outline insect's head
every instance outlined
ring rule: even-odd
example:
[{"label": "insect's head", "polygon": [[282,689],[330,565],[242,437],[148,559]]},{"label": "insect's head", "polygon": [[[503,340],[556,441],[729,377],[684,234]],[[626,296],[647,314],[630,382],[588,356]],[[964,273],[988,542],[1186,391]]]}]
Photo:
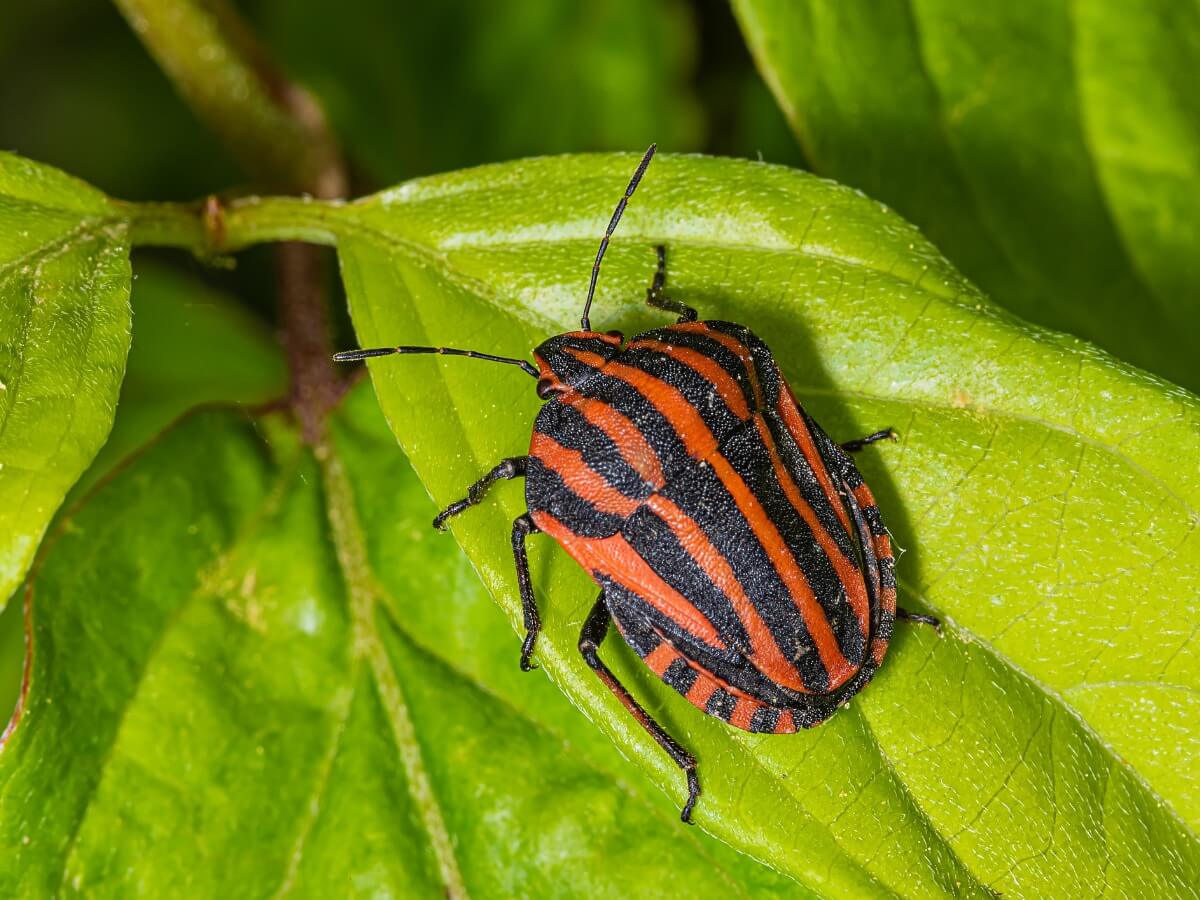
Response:
[{"label": "insect's head", "polygon": [[534,350],[534,357],[538,370],[537,394],[544,399],[578,386],[619,352],[623,338],[619,332],[574,331],[555,336],[545,341]]}]

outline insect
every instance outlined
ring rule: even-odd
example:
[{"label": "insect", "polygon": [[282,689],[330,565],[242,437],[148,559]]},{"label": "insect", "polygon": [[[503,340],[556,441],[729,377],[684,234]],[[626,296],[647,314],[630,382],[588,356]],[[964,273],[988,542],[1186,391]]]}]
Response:
[{"label": "insect", "polygon": [[780,734],[820,724],[869,682],[885,656],[896,617],[937,625],[937,619],[897,609],[893,554],[880,511],[849,454],[895,434],[888,429],[839,445],[799,406],[766,345],[744,326],[724,321],[699,321],[696,311],[666,294],[666,247],[656,247],[657,267],[646,295],[649,306],[677,315],[677,323],[624,339],[620,332],[592,330],[589,316],[602,260],[610,240],[656,149],[652,144],[643,157],[608,223],[593,265],[579,330],[551,337],[533,351],[535,362],[445,347],[400,346],[339,352],[334,359],[348,361],[395,354],[445,354],[516,365],[537,379],[537,395],[545,401],[535,421],[528,455],[504,459],[436,517],[435,528],[477,504],[496,481],[524,477],[528,511],[514,521],[511,534],[525,629],[519,665],[529,671],[541,623],[528,567],[526,540],[532,534],[547,533],[589,572],[602,590],[583,625],[577,646],[589,666],[686,775],[688,795],[680,816],[687,823],[701,791],[694,757],[648,714],[598,656],[611,622],[649,668],[699,709],[745,731]]}]

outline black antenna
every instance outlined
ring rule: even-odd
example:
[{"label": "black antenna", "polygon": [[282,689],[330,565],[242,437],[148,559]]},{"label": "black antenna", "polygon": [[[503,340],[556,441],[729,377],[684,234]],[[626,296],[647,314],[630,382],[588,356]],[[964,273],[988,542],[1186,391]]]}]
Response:
[{"label": "black antenna", "polygon": [[631,197],[638,185],[656,150],[656,143],[652,143],[645,153],[626,190],[615,210],[600,245],[592,270],[588,292],[581,320],[582,331],[591,331],[589,315],[602,259],[605,253],[612,235]]},{"label": "black antenna", "polygon": [[521,359],[509,358],[475,351],[441,347],[409,346],[358,349],[336,353],[332,359],[337,362],[349,362],[396,354],[434,354],[460,356],[514,365],[518,366],[524,371],[535,378],[539,376],[539,371],[530,363]]}]

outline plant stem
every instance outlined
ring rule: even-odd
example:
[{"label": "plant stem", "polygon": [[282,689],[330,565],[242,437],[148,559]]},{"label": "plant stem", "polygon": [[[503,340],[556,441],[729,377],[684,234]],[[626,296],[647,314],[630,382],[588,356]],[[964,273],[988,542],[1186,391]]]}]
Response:
[{"label": "plant stem", "polygon": [[186,249],[201,257],[235,252],[257,244],[279,241],[301,241],[313,244],[333,246],[335,242],[334,214],[340,203],[300,197],[244,197],[225,203],[214,196],[200,203],[132,203],[110,200],[121,212],[121,218],[131,223],[133,243],[138,246],[156,246]]},{"label": "plant stem", "polygon": [[[246,170],[274,189],[311,195],[326,200],[345,196],[347,180],[338,149],[319,106],[305,90],[287,80],[271,61],[246,24],[226,0],[114,0],[127,20],[200,118],[214,130]],[[280,246],[277,267],[280,317],[291,379],[290,400],[306,439],[315,446],[323,430],[325,417],[343,392],[330,361],[330,338],[323,272],[326,262],[321,250],[300,243]],[[159,220],[150,215],[155,207],[144,207],[135,218],[135,235],[214,250],[235,249],[238,245],[237,210],[211,198],[186,221],[166,206],[158,206]],[[320,228],[297,236],[329,243],[329,234]],[[258,214],[278,209],[285,201],[276,201]]]},{"label": "plant stem", "polygon": [[115,0],[117,7],[198,117],[220,137],[245,170],[274,190],[307,192],[325,198],[345,195],[346,189],[339,153],[316,102],[304,90],[289,82],[274,65],[235,10],[224,0]]}]

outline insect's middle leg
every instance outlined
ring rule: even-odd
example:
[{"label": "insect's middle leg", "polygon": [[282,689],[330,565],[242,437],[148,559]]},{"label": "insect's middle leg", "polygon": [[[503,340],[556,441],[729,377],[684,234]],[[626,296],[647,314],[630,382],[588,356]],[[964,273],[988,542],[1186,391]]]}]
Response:
[{"label": "insect's middle leg", "polygon": [[696,760],[656,722],[650,716],[618,680],[599,657],[598,649],[607,634],[611,617],[602,592],[587,618],[580,634],[579,649],[585,660],[598,676],[640,724],[668,754],[672,760],[687,776],[688,798],[681,812],[682,821],[691,825],[691,814],[700,793],[700,788],[696,770]]},{"label": "insect's middle leg", "polygon": [[664,293],[666,274],[666,248],[662,245],[656,246],[657,265],[656,272],[651,285],[647,290],[647,304],[652,307],[677,314],[679,323],[696,321],[698,317],[696,310],[674,299],[667,297]]},{"label": "insect's middle leg", "polygon": [[526,635],[522,644],[520,663],[522,671],[529,671],[537,667],[531,661],[537,637],[541,629],[541,621],[533,590],[525,544],[526,537],[541,531],[527,512],[514,521],[512,531],[512,544]]},{"label": "insect's middle leg", "polygon": [[528,457],[524,456],[504,459],[489,472],[469,488],[467,497],[451,504],[439,513],[432,522],[435,529],[444,530],[446,520],[481,502],[488,489],[497,481],[525,477]]}]

